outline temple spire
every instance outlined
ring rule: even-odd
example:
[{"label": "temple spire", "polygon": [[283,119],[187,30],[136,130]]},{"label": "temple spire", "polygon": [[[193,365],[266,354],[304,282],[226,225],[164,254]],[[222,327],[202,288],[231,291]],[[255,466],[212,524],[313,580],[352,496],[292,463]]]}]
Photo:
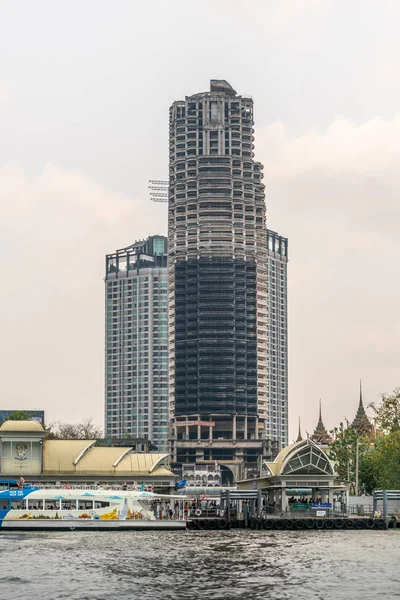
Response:
[{"label": "temple spire", "polygon": [[301,432],[301,428],[300,417],[299,418],[299,423],[298,436],[296,440],[296,442],[299,442],[303,440]]},{"label": "temple spire", "polygon": [[360,389],[359,404],[357,412],[351,426],[355,429],[362,430],[368,433],[371,433],[373,428],[364,409],[362,393],[362,382],[360,378]]},{"label": "temple spire", "polygon": [[311,437],[312,440],[318,443],[325,442],[329,440],[329,436],[322,419],[322,403],[320,398],[319,400],[319,418],[318,423]]}]

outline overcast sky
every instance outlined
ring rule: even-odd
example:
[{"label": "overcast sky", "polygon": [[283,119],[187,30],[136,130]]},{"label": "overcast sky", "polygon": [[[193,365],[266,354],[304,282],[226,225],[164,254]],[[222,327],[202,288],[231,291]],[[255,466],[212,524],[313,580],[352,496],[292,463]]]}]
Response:
[{"label": "overcast sky", "polygon": [[166,233],[166,206],[148,201],[148,179],[165,179],[168,172],[168,107],[173,101],[209,88],[209,78],[226,78],[239,93],[251,94],[255,100],[256,158],[265,164],[268,226],[289,238],[289,327],[290,355],[289,400],[291,439],[296,433],[298,415],[309,432],[315,427],[320,396],[327,428],[346,418],[352,419],[357,408],[359,378],[363,380],[366,404],[400,384],[400,266],[400,39],[398,33],[400,2],[396,0],[208,0],[197,2],[178,0],[0,0],[0,244],[2,291],[0,298],[0,408],[45,408],[48,421],[92,418],[103,424],[104,334],[104,255],[150,234]]}]

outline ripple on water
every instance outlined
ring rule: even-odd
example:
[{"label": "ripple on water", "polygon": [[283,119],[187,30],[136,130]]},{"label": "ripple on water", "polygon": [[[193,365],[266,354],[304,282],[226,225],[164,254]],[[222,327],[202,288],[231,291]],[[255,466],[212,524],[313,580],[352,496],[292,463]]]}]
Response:
[{"label": "ripple on water", "polygon": [[235,600],[239,598],[286,600],[327,600],[367,600],[400,598],[400,579],[397,567],[400,539],[400,531],[376,532],[365,531],[331,532],[278,532],[234,530],[227,532],[80,532],[0,534],[0,589],[7,589],[8,598],[38,600],[122,600],[130,598],[173,600]]}]

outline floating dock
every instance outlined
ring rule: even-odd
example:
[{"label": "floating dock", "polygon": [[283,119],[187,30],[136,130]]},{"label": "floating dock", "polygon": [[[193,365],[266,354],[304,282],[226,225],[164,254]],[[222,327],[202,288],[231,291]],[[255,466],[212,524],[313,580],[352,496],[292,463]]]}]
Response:
[{"label": "floating dock", "polygon": [[247,520],[233,518],[229,519],[221,517],[198,517],[187,520],[187,529],[200,531],[209,530],[249,529],[258,530],[272,530],[285,531],[294,530],[298,531],[323,530],[385,530],[389,528],[399,526],[400,522],[381,518],[365,518],[361,517],[335,518],[285,518],[279,517],[257,518],[252,517]]}]

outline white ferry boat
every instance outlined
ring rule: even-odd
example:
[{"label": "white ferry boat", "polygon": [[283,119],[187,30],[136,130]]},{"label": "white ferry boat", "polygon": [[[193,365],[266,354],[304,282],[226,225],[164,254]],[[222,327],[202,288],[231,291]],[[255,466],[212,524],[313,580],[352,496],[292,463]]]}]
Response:
[{"label": "white ferry boat", "polygon": [[166,496],[144,491],[131,491],[120,489],[74,489],[40,488],[11,480],[2,480],[0,484],[0,532],[4,530],[153,530],[186,530],[183,507],[184,499],[180,496]]}]

